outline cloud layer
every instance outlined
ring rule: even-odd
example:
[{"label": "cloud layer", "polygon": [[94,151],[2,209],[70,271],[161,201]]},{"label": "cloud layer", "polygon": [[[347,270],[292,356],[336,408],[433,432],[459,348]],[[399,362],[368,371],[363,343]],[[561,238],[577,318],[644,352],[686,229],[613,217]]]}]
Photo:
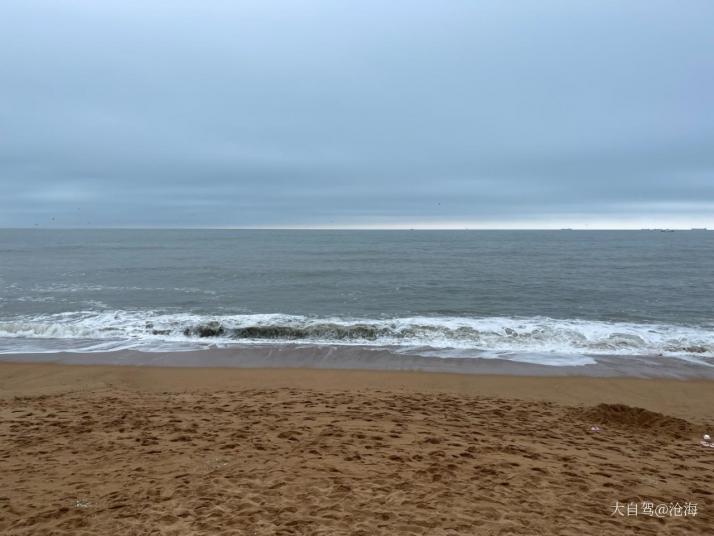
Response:
[{"label": "cloud layer", "polygon": [[382,227],[714,226],[714,4],[708,1],[666,2],[478,2],[180,1],[120,2],[7,0],[0,10],[0,226],[337,226]]}]

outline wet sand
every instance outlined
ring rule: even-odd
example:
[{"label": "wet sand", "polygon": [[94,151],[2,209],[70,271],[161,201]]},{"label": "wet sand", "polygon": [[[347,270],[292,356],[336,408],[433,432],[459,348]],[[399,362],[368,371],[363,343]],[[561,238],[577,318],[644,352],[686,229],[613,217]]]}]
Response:
[{"label": "wet sand", "polygon": [[[202,534],[327,534],[531,535],[542,534],[708,534],[714,524],[714,449],[698,445],[702,432],[714,432],[714,383],[709,381],[568,376],[550,377],[291,368],[256,369],[211,367],[83,366],[31,363],[0,363],[0,532],[13,535]],[[614,502],[697,503],[697,516],[611,515]]]},{"label": "wet sand", "polygon": [[[714,363],[707,364],[689,360],[658,356],[606,356],[583,356],[575,361],[587,360],[588,364],[560,364],[556,366],[541,364],[545,360],[558,359],[553,356],[530,356],[535,362],[489,357],[443,357],[429,356],[430,348],[407,350],[400,348],[295,344],[265,344],[261,345],[234,345],[230,347],[183,351],[147,352],[124,350],[97,352],[69,352],[0,354],[0,362],[55,363],[70,364],[172,366],[181,367],[303,368],[367,370],[439,372],[486,375],[559,376],[574,376],[699,379],[714,379]],[[573,358],[565,358],[565,363],[570,362]]]}]

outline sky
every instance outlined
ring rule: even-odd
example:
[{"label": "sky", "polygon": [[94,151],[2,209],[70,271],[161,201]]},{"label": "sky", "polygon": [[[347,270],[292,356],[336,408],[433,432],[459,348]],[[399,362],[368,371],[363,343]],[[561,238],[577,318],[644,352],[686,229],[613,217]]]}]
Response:
[{"label": "sky", "polygon": [[714,226],[714,4],[711,0],[485,1],[311,1],[3,0],[0,4],[0,227],[213,227],[482,228],[617,228]]}]

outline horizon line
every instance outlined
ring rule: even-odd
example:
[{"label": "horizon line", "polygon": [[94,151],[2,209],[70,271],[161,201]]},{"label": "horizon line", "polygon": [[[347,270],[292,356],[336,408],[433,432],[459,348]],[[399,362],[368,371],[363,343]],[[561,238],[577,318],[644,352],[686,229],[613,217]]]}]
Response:
[{"label": "horizon line", "polygon": [[706,226],[700,227],[623,227],[619,228],[595,227],[459,227],[454,226],[446,227],[421,227],[417,226],[411,227],[407,226],[401,227],[357,227],[287,226],[283,227],[267,226],[133,226],[84,226],[80,227],[48,226],[33,225],[35,226],[0,226],[0,230],[53,230],[57,231],[102,230],[242,230],[285,231],[289,230],[302,231],[703,231],[714,231]]}]

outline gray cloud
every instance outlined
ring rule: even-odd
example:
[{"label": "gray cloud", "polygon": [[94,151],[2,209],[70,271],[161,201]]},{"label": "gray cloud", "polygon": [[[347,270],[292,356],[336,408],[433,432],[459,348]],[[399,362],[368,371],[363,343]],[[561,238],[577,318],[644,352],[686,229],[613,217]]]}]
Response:
[{"label": "gray cloud", "polygon": [[714,4],[708,1],[666,2],[347,2],[287,1],[251,2],[119,2],[7,0],[0,10],[0,226],[117,226],[562,226],[714,225]]}]

